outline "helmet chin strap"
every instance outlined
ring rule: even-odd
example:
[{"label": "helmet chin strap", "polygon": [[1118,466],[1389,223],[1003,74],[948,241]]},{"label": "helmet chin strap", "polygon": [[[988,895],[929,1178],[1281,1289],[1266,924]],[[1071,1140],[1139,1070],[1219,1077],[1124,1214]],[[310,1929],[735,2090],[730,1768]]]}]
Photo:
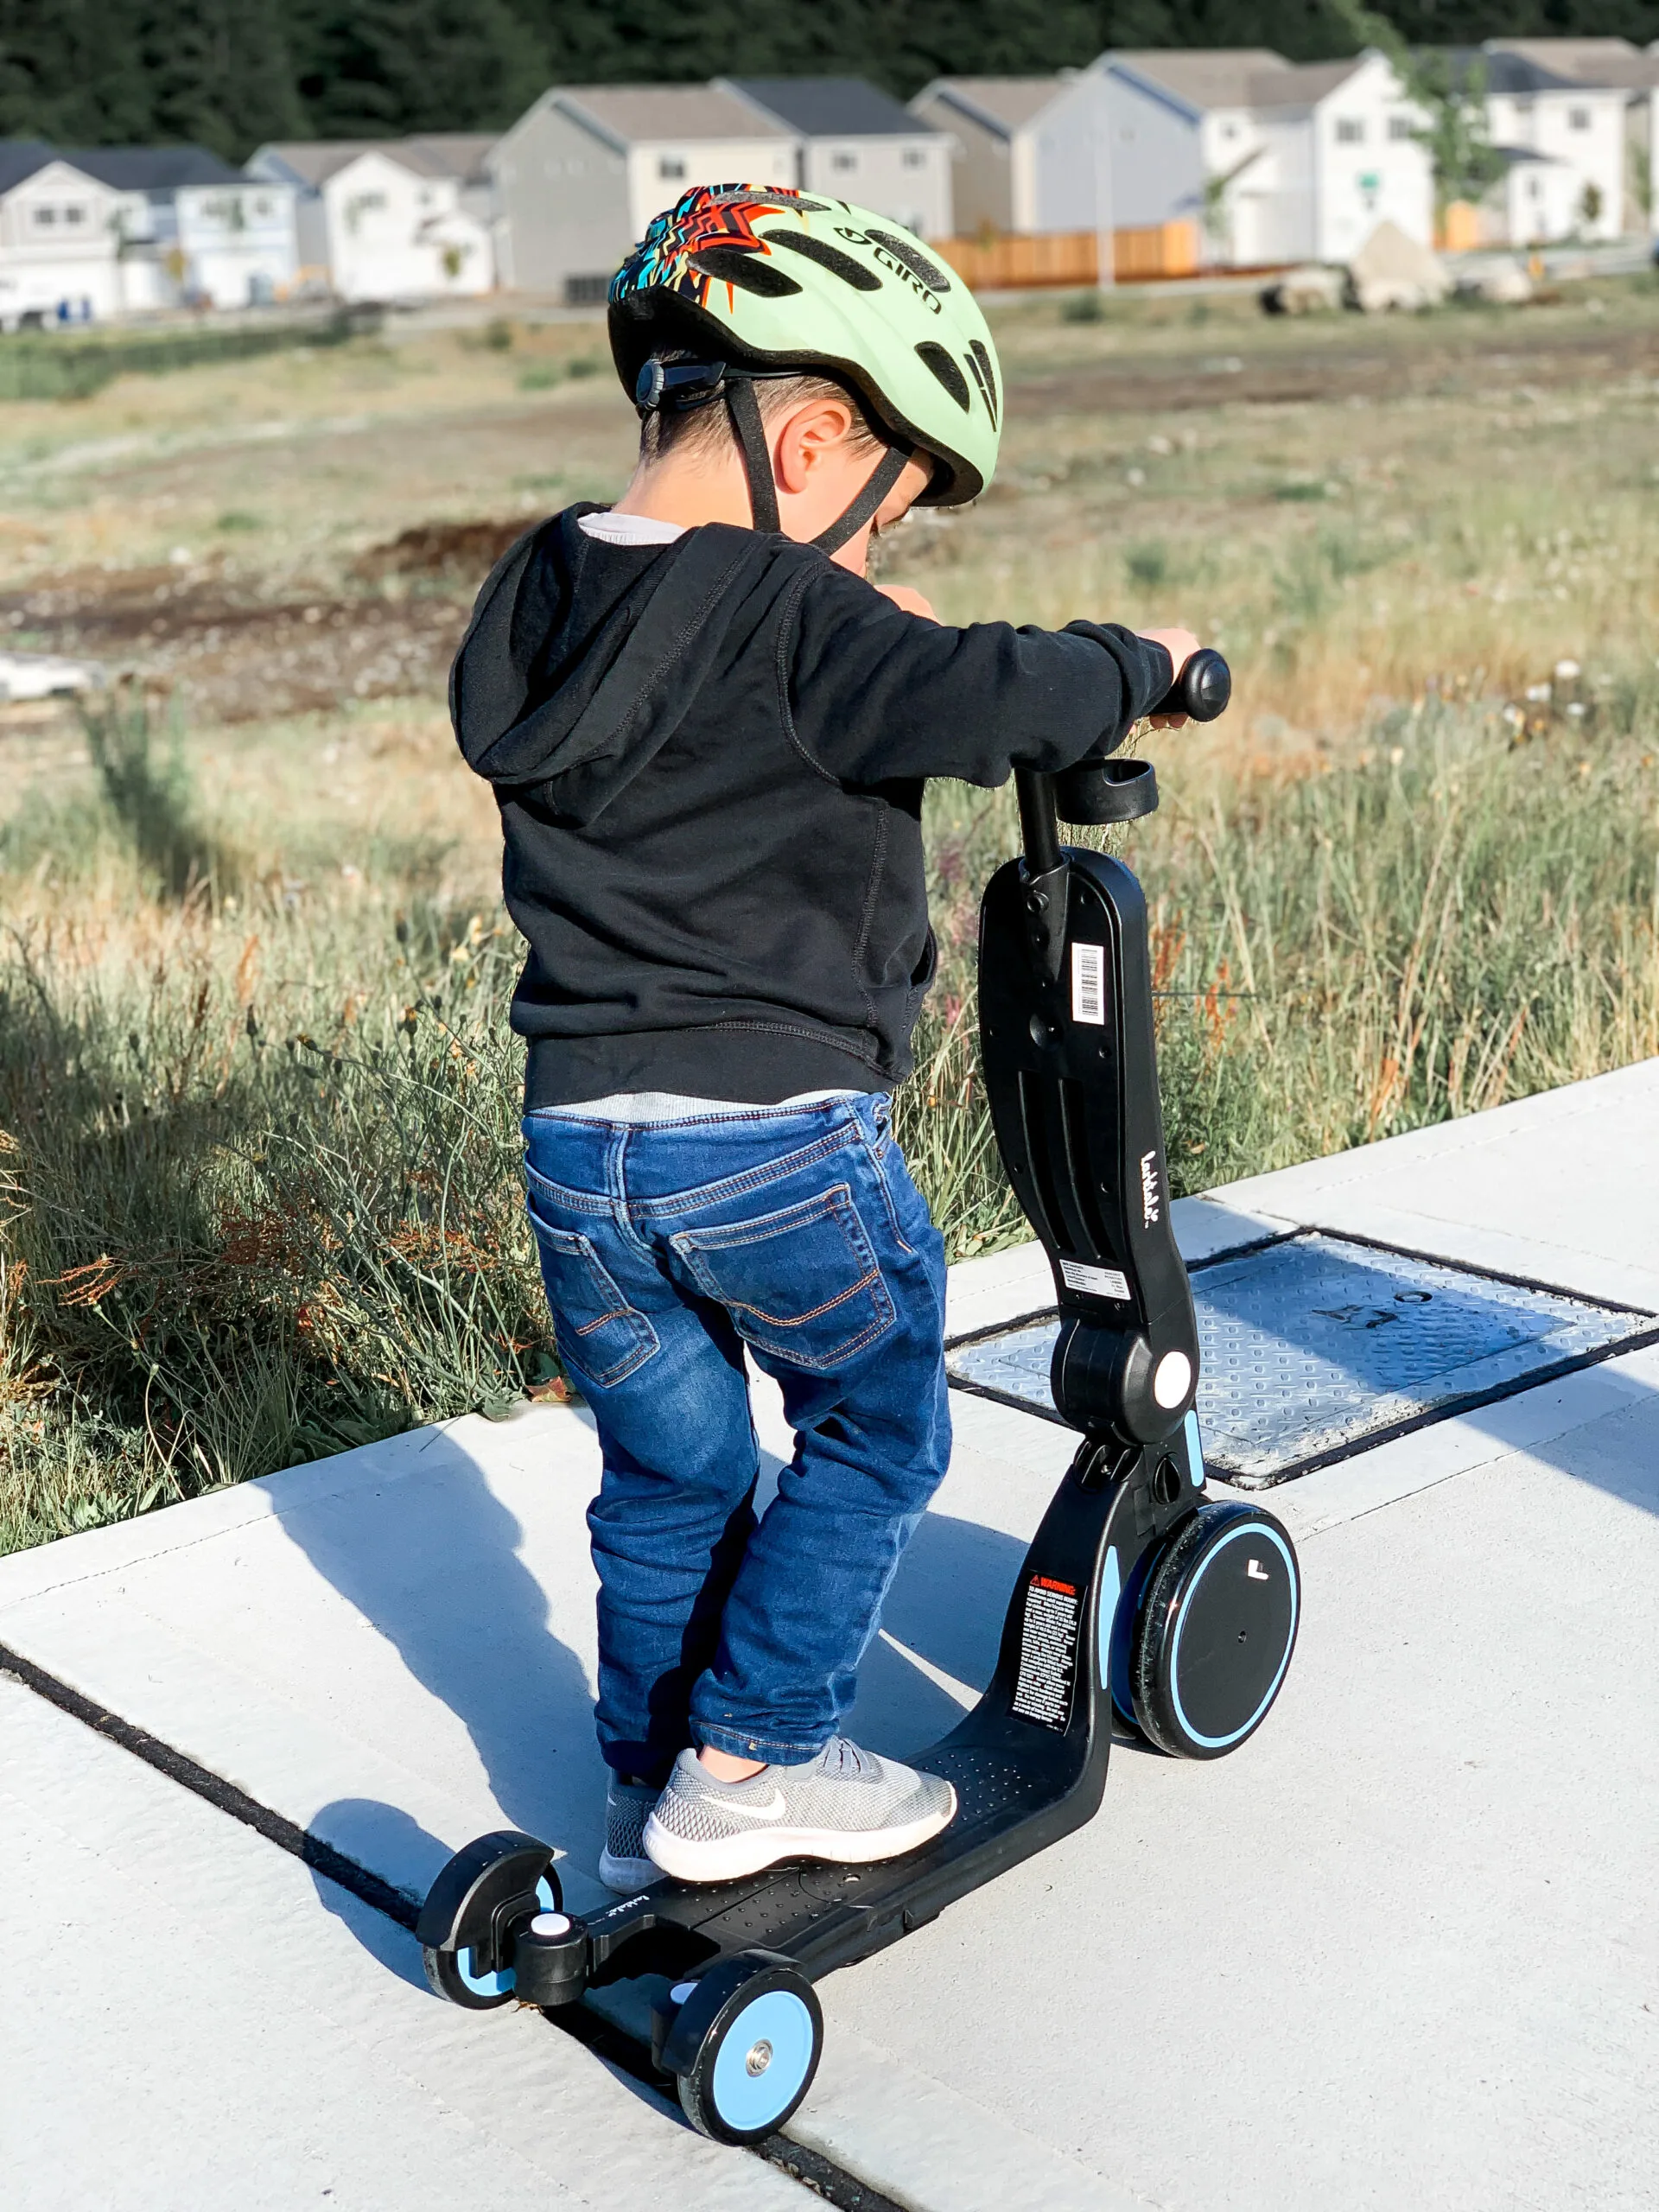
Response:
[{"label": "helmet chin strap", "polygon": [[[747,377],[732,376],[726,382],[724,396],[742,457],[750,494],[753,526],[759,532],[779,535],[781,528],[771,458],[753,382]],[[910,448],[890,445],[861,491],[840,517],[810,542],[817,549],[832,555],[872,520],[912,456]]]}]

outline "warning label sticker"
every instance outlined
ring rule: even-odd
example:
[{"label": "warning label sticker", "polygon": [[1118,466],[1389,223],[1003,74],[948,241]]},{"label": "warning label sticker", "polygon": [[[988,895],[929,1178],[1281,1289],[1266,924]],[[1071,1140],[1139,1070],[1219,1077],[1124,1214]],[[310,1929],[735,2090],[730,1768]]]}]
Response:
[{"label": "warning label sticker", "polygon": [[1106,1298],[1120,1302],[1129,1302],[1131,1294],[1127,1277],[1119,1270],[1077,1262],[1062,1258],[1059,1262],[1061,1275],[1067,1287],[1085,1294]]},{"label": "warning label sticker", "polygon": [[1106,1020],[1104,997],[1104,946],[1075,942],[1071,945],[1071,982],[1072,1018],[1076,1022],[1103,1027]]},{"label": "warning label sticker", "polygon": [[1019,1715],[1061,1732],[1068,1726],[1081,1605],[1076,1586],[1047,1577],[1033,1576],[1027,1587],[1019,1674],[1012,1709]]}]

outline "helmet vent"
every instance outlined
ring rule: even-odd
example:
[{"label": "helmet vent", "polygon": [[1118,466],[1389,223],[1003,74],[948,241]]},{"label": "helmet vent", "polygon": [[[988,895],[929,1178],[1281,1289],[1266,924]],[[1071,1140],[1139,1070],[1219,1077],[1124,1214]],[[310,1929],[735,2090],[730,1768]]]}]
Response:
[{"label": "helmet vent", "polygon": [[950,281],[947,273],[912,240],[874,227],[867,227],[866,236],[884,249],[926,286],[941,294],[950,290]]},{"label": "helmet vent", "polygon": [[982,340],[976,338],[969,342],[969,365],[979,385],[994,429],[998,423],[998,401],[995,366],[988,349]]},{"label": "helmet vent", "polygon": [[716,280],[763,298],[780,298],[799,294],[803,288],[798,283],[749,248],[714,245],[704,248],[690,257],[692,265]]},{"label": "helmet vent", "polygon": [[964,412],[969,411],[972,397],[969,386],[957,360],[944,346],[935,341],[919,342],[915,348],[917,354]]},{"label": "helmet vent", "polygon": [[881,289],[882,280],[875,271],[826,241],[798,232],[776,230],[762,234],[767,245],[799,254],[859,291],[870,292]]}]

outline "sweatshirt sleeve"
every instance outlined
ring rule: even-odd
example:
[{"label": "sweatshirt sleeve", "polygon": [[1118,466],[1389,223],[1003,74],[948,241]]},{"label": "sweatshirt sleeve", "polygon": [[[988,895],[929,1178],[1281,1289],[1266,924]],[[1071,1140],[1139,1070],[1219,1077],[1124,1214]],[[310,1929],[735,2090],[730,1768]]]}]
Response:
[{"label": "sweatshirt sleeve", "polygon": [[1058,632],[992,621],[958,628],[904,612],[863,579],[833,566],[812,575],[801,593],[792,640],[785,632],[782,675],[797,741],[822,769],[849,783],[873,783],[893,779],[946,777],[989,787],[1005,781],[1014,764],[1051,772],[1068,766],[1095,748],[1110,750],[1168,690],[1174,677],[1166,649],[1118,626],[1076,621]]}]

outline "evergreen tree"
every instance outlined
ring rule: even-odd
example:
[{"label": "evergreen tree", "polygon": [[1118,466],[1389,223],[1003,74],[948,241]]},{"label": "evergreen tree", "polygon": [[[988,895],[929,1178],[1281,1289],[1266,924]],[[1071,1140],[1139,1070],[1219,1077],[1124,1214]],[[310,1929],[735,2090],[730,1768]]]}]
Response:
[{"label": "evergreen tree", "polygon": [[528,107],[550,80],[540,41],[504,0],[299,0],[289,9],[289,36],[296,57],[296,81],[308,135],[322,137],[370,137],[435,131],[505,128]]},{"label": "evergreen tree", "polygon": [[281,25],[264,0],[137,0],[137,42],[150,113],[149,136],[163,143],[194,143],[237,162],[264,140],[305,135],[304,112],[294,81],[293,63]]},{"label": "evergreen tree", "polygon": [[[61,143],[196,140],[238,159],[264,137],[290,136],[372,136],[505,126],[551,81],[698,81],[716,74],[861,74],[907,98],[934,74],[1037,74],[1084,63],[1105,47],[1264,46],[1302,60],[1353,52],[1356,40],[1345,0],[788,0],[766,10],[743,0],[0,0],[0,134],[44,137]],[[1400,35],[1414,44],[1472,44],[1487,36],[1619,35],[1641,46],[1659,36],[1659,0],[1391,0],[1387,10]]]},{"label": "evergreen tree", "polygon": [[152,135],[151,89],[141,59],[133,0],[0,0],[0,136],[42,138],[67,144],[138,142]]}]

